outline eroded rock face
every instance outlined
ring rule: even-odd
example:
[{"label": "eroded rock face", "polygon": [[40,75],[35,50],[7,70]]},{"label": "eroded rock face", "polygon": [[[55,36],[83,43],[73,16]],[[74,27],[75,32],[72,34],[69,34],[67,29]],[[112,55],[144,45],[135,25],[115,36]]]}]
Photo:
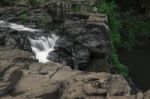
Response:
[{"label": "eroded rock face", "polygon": [[77,69],[79,68],[81,69],[87,67],[87,64],[91,61],[89,60],[95,58],[101,60],[101,65],[103,62],[103,66],[98,66],[100,67],[106,67],[105,69],[103,68],[102,72],[103,71],[110,72],[109,67],[108,61],[110,57],[110,45],[109,34],[109,30],[107,26],[107,16],[103,14],[93,13],[66,12],[74,5],[81,5],[85,4],[84,6],[90,2],[94,2],[90,4],[94,4],[95,0],[85,2],[85,0],[75,1],[77,0],[71,0],[73,1],[68,2],[70,1],[65,2],[61,1],[58,2],[56,1],[49,4],[46,6],[49,6],[48,11],[49,15],[53,14],[53,21],[63,22],[60,25],[59,29],[60,33],[59,32],[60,37],[59,38],[56,42],[55,47],[56,51],[49,53],[48,59],[62,64],[71,66],[72,67]]},{"label": "eroded rock face", "polygon": [[54,2],[50,2],[50,3],[46,5],[46,7],[48,10],[47,11],[50,16],[52,16],[53,21],[56,22],[61,22],[65,21],[66,14],[67,10],[68,12],[71,7],[71,4],[68,2],[56,1],[52,1]]},{"label": "eroded rock face", "polygon": [[[64,66],[60,64],[51,62],[44,64],[38,63],[31,58],[32,54],[29,53],[21,50],[17,50],[7,49],[3,48],[5,49],[1,49],[2,54],[1,52],[0,54],[1,58],[0,65],[2,66],[1,69],[0,73],[2,74],[1,77],[4,78],[0,82],[0,91],[1,99],[25,99],[29,97],[31,99],[50,99],[48,98],[55,99],[73,99],[77,98],[92,99],[92,97],[100,97],[103,99],[105,99],[107,95],[113,93],[112,88],[115,90],[116,87],[116,93],[125,93],[121,95],[127,95],[131,93],[126,93],[126,89],[128,89],[129,85],[123,77],[119,75],[114,75],[107,73],[86,73],[76,70],[74,70],[67,66]],[[29,63],[23,68],[22,69],[22,64],[19,63],[24,59],[26,59],[26,63]],[[6,65],[4,66],[6,60],[12,64],[7,64],[11,67],[9,67]],[[112,85],[114,78],[117,83],[116,86]],[[12,54],[8,55],[2,55],[4,54],[8,54],[8,52]],[[119,86],[123,86],[124,87],[119,87]]]},{"label": "eroded rock face", "polygon": [[[110,45],[109,34],[107,24],[107,17],[104,15],[99,14],[95,13],[92,13],[88,15],[84,14],[74,13],[68,13],[68,15],[66,19],[62,24],[60,27],[60,38],[56,41],[55,48],[56,49],[53,53],[49,53],[49,55],[48,59],[53,60],[55,61],[53,62],[58,62],[63,64],[71,66],[74,68],[82,68],[86,67],[91,58],[101,59],[107,69],[103,70],[109,72],[109,64],[107,64],[110,57]],[[54,59],[53,57],[54,55]]]},{"label": "eroded rock face", "polygon": [[28,38],[27,39],[28,35],[27,37],[28,34],[24,32],[20,32],[15,30],[13,30],[9,28],[4,28],[0,27],[1,28],[0,35],[1,33],[0,37],[0,41],[1,39],[0,45],[3,46],[10,48],[17,48],[30,49],[30,46]]},{"label": "eroded rock face", "polygon": [[27,52],[19,50],[15,49],[17,50],[13,50],[5,48],[6,49],[0,48],[0,75],[1,79],[0,84],[1,88],[0,86],[0,96],[2,96],[6,95],[12,90],[13,90],[18,83],[21,78],[22,78],[23,74],[22,70],[21,72],[22,64],[24,65],[26,66],[25,64],[29,63],[26,60],[26,63],[18,64],[20,62],[17,62],[19,59],[20,56],[22,60],[27,59],[31,59],[31,54]]},{"label": "eroded rock face", "polygon": [[[81,71],[71,69],[70,67],[56,63],[50,62],[45,64],[39,63],[32,59],[32,54],[29,53],[21,50],[15,50],[3,48],[3,50],[1,47],[1,51],[0,56],[1,56],[0,65],[0,73],[2,78],[0,82],[0,98],[3,99],[81,99],[134,99],[149,99],[149,91],[143,94],[142,92],[137,94],[138,95],[131,95],[130,91],[131,91],[130,87],[128,83],[123,76],[116,74],[112,74],[103,72],[99,73],[89,72],[86,73]],[[24,63],[27,63],[23,68],[21,63],[24,59]],[[9,53],[7,52],[12,53],[9,55],[3,55],[7,53]],[[12,63],[10,64],[6,64],[5,60],[8,63]],[[8,69],[8,65],[10,66]]]},{"label": "eroded rock face", "polygon": [[[120,96],[126,96],[130,95],[130,89],[127,88],[129,88],[130,88],[127,82],[124,78],[119,75],[112,75],[108,73],[85,73],[81,74],[76,75],[74,78],[70,78],[73,80],[69,80],[69,85],[68,83],[69,89],[64,89],[63,98],[61,99],[69,99],[80,98],[82,97],[84,99],[91,99],[95,97],[97,99],[105,99],[109,96],[117,96],[117,94],[113,94],[111,94],[115,92],[114,91],[118,93],[125,93],[123,94],[118,94]],[[111,85],[113,81],[114,78],[117,86],[115,86]],[[121,83],[119,83],[120,81],[121,79]],[[127,91],[126,88],[129,89]],[[115,78],[118,77],[117,79]],[[124,87],[119,87],[122,86]],[[122,90],[123,92],[120,91]]]}]

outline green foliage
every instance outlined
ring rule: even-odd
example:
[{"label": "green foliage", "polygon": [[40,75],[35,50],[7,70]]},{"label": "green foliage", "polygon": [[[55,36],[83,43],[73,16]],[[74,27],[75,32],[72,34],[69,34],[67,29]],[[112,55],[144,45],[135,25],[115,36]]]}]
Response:
[{"label": "green foliage", "polygon": [[80,10],[81,10],[79,5],[73,5],[71,9],[72,12],[80,12]]},{"label": "green foliage", "polygon": [[114,47],[113,46],[112,44],[112,63],[116,66],[116,70],[119,71],[117,72],[125,76],[126,77],[128,77],[128,69],[125,65],[121,64],[118,58],[118,56]]},{"label": "green foliage", "polygon": [[42,1],[40,0],[28,0],[28,2],[31,6],[35,7],[40,5]]},{"label": "green foliage", "polygon": [[0,76],[0,81],[2,81],[3,80]]},{"label": "green foliage", "polygon": [[22,14],[19,16],[22,23],[26,23],[27,21],[27,17],[28,17],[26,13],[25,13],[23,14]]},{"label": "green foliage", "polygon": [[0,74],[0,81],[4,80],[3,79],[3,78]]},{"label": "green foliage", "polygon": [[111,37],[112,49],[112,62],[115,66],[118,72],[119,73],[125,76],[126,78],[128,74],[128,70],[127,67],[120,63],[118,57],[117,52],[116,54],[116,50],[120,45],[121,47],[121,39],[120,30],[122,27],[122,23],[120,15],[117,10],[117,5],[113,2],[108,2],[102,1],[104,2],[100,2],[96,4],[96,6],[98,10],[99,13],[103,13],[107,14],[109,22],[108,23],[108,24],[110,28]]},{"label": "green foliage", "polygon": [[122,32],[126,32],[124,34],[128,35],[124,37],[125,36],[122,36],[123,40],[122,41],[122,46],[123,46],[129,50],[139,42],[141,41],[139,40],[143,40],[150,37],[150,20],[142,20],[138,18],[135,16],[133,16],[129,15],[128,18],[124,18],[123,22],[124,26],[123,30],[126,30]]},{"label": "green foliage", "polygon": [[119,13],[117,11],[117,5],[113,2],[107,2],[109,3],[104,2],[100,4],[98,4],[97,9],[98,7],[98,12],[102,13],[106,13],[108,16],[109,23],[108,23],[110,28],[111,34],[111,36],[112,42],[115,48],[117,48],[121,45],[121,41],[120,30],[122,26],[122,23],[121,22]]},{"label": "green foliage", "polygon": [[46,27],[48,25],[49,21],[48,15],[44,15],[40,17],[39,16],[38,24],[39,26]]},{"label": "green foliage", "polygon": [[[139,25],[138,28],[139,29],[141,29],[138,31],[141,31],[142,35],[142,36],[146,36],[150,37],[150,20],[145,20],[147,21],[140,21],[138,25]],[[141,28],[139,28],[139,27],[140,27]],[[141,36],[140,35],[140,37],[141,37]]]}]

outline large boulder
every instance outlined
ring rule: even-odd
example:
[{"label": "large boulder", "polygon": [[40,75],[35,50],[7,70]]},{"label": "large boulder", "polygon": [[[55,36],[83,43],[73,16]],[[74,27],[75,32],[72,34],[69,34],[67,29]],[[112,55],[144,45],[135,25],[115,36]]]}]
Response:
[{"label": "large boulder", "polygon": [[71,6],[69,2],[57,1],[53,1],[51,2],[46,5],[46,9],[49,9],[47,11],[50,16],[52,17],[53,21],[61,22],[65,21],[66,13],[70,8],[70,6]]},{"label": "large boulder", "polygon": [[[48,59],[49,59],[55,62],[64,63],[65,60],[66,65],[70,65],[74,68],[82,68],[87,67],[87,65],[90,61],[93,58],[101,60],[103,60],[99,62],[102,62],[103,66],[101,66],[103,69],[103,71],[106,71],[109,72],[109,66],[108,61],[110,57],[110,48],[109,30],[107,26],[107,16],[103,14],[93,13],[89,14],[75,13],[67,13],[67,16],[65,22],[62,23],[62,25],[60,25],[60,36],[58,40],[56,41],[55,48],[56,50],[54,55],[53,56],[54,52],[50,53],[48,57]],[[104,66],[106,66],[105,70],[104,70],[103,65]],[[63,62],[61,61],[59,60],[63,60]],[[57,58],[56,59],[56,60],[53,59]],[[66,64],[69,63],[71,64]]]},{"label": "large boulder", "polygon": [[[130,87],[128,83],[126,85],[123,83],[127,81],[120,76],[121,75],[112,75],[108,73],[87,73],[83,74],[85,73],[81,74],[83,73],[79,74],[78,74],[74,76],[70,79],[69,78],[69,82],[64,82],[64,87],[62,95],[60,99],[73,99],[77,98],[88,99],[107,99],[107,96],[111,96],[109,92],[110,89],[111,91],[111,79],[115,79],[116,82],[121,82],[119,83],[124,85],[124,88],[128,88]],[[124,92],[126,92],[126,89],[122,89],[121,86],[118,91],[122,93],[121,90]],[[128,96],[128,94],[130,95],[130,91],[129,89],[129,93],[127,94],[122,94],[122,96]],[[118,86],[114,86],[114,89],[118,88],[116,87]],[[118,77],[117,80],[115,76],[119,76]],[[117,98],[120,99],[122,98]],[[121,79],[123,80],[120,80]]]}]

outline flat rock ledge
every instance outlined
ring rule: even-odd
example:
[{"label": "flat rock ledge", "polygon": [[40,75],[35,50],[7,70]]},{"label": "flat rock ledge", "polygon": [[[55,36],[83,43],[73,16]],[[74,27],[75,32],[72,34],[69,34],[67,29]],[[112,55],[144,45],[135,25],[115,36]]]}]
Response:
[{"label": "flat rock ledge", "polygon": [[103,72],[99,73],[89,72],[84,72],[76,70],[74,70],[67,66],[64,66],[60,64],[51,62],[44,64],[38,63],[32,59],[32,54],[28,52],[17,49],[12,50],[12,49],[1,48],[0,51],[0,99],[150,99],[150,91],[144,92],[146,93],[140,92],[136,95],[131,95],[130,92],[131,91],[130,87],[128,83],[123,76],[116,74],[112,74]]}]

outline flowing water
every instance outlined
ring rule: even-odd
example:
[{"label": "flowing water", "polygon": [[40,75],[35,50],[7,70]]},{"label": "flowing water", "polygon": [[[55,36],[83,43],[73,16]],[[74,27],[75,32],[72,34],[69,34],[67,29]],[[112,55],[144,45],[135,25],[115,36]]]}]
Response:
[{"label": "flowing water", "polygon": [[142,47],[136,48],[132,51],[128,52],[128,51],[122,49],[118,51],[120,61],[124,64],[129,68],[129,74],[132,79],[137,86],[141,89],[145,91],[145,90],[150,89],[150,76],[149,78],[150,74],[150,46],[145,46],[147,47]]},{"label": "flowing water", "polygon": [[[39,60],[39,62],[44,63],[48,62],[49,60],[47,59],[48,55],[48,53],[54,50],[55,43],[58,38],[59,37],[54,34],[48,33],[51,35],[46,36],[34,37],[34,39],[30,37],[29,37],[31,45],[31,48],[34,54],[35,54],[35,58]],[[4,20],[0,20],[0,27],[2,27],[7,28],[7,27],[12,29],[14,30],[21,31],[25,31],[34,33],[34,32],[42,34],[41,31],[42,33],[42,31],[38,29],[34,29],[26,27],[23,25],[13,23],[2,21]]]},{"label": "flowing water", "polygon": [[36,57],[36,59],[40,60],[39,61],[39,62],[44,63],[48,62],[50,60],[47,59],[48,55],[48,53],[54,50],[55,43],[58,38],[58,36],[57,36],[53,34],[52,33],[51,37],[45,37],[43,36],[36,39],[31,39],[30,37],[31,46],[32,50],[34,53]]},{"label": "flowing water", "polygon": [[22,25],[17,24],[13,23],[11,23],[0,20],[0,26],[3,27],[10,27],[12,29],[19,31],[23,31],[36,32],[41,30],[29,28]]}]

